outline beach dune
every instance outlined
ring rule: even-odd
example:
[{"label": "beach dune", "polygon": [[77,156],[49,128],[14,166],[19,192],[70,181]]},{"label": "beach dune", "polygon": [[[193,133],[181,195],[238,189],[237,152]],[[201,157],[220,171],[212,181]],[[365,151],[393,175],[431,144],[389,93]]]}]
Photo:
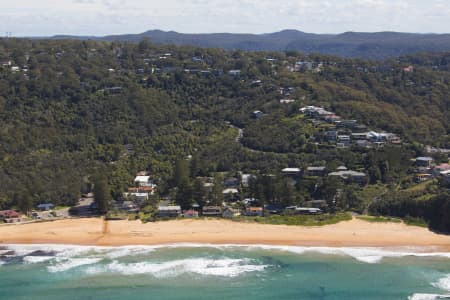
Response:
[{"label": "beach dune", "polygon": [[305,246],[321,246],[350,247],[354,246],[377,247],[398,247],[403,246],[432,247],[440,251],[450,251],[450,236],[436,234],[425,228],[410,226],[400,223],[372,223],[357,219],[319,227],[307,227],[234,222],[220,219],[203,220],[176,220],[142,224],[140,221],[105,221],[101,218],[89,218],[85,219],[68,219],[51,222],[0,226],[0,244],[10,244],[19,243],[36,244],[43,243],[112,246],[135,245],[150,245],[180,243],[250,244],[292,245]]}]

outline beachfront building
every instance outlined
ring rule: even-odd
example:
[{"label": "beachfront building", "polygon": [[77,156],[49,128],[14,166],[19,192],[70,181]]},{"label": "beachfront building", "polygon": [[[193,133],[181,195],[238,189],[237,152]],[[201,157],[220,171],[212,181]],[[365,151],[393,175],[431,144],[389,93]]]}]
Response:
[{"label": "beachfront building", "polygon": [[245,211],[245,215],[248,216],[258,216],[262,217],[263,215],[263,208],[261,207],[248,207]]},{"label": "beachfront building", "polygon": [[13,210],[2,210],[4,211],[0,211],[0,221],[7,223],[14,223],[20,221],[20,214],[17,212]]},{"label": "beachfront building", "polygon": [[189,209],[191,210],[187,210],[183,211],[183,214],[184,218],[198,218],[199,216],[199,215],[198,211],[197,211],[193,209]]},{"label": "beachfront building", "polygon": [[318,214],[324,213],[323,212],[320,208],[306,207],[288,206],[290,207],[286,207],[286,210],[285,210],[287,214],[307,214],[311,215]]},{"label": "beachfront building", "polygon": [[202,210],[202,215],[207,216],[222,216],[222,211],[223,213],[222,207],[218,206],[204,206]]},{"label": "beachfront building", "polygon": [[180,206],[159,206],[158,209],[158,217],[179,217],[182,211]]},{"label": "beachfront building", "polygon": [[240,211],[238,209],[234,209],[230,207],[225,207],[222,214],[222,217],[231,219],[232,218],[240,215]]}]

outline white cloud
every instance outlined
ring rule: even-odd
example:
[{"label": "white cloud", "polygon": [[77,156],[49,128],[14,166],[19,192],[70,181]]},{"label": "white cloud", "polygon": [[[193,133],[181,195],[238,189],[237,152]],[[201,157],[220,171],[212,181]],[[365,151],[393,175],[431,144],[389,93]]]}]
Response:
[{"label": "white cloud", "polygon": [[8,31],[20,36],[27,35],[78,34],[94,34],[98,35],[142,32],[151,29],[173,30],[183,32],[253,32],[257,33],[270,32],[288,28],[321,33],[327,32],[334,33],[346,31],[378,31],[389,30],[415,32],[441,32],[450,31],[450,7],[447,0],[430,0],[425,2],[420,0],[287,0],[280,1],[264,0],[88,0],[17,0],[0,3],[0,33]]}]

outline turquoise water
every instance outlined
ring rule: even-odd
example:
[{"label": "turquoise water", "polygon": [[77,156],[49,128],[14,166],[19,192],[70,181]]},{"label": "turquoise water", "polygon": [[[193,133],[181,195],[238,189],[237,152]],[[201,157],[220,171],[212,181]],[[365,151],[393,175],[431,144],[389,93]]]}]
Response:
[{"label": "turquoise water", "polygon": [[438,295],[450,295],[450,253],[414,254],[414,249],[385,250],[374,248],[318,248],[255,246],[174,245],[154,247],[136,246],[113,248],[45,245],[35,245],[29,246],[11,245],[0,248],[0,299],[28,299],[43,300],[64,299],[68,300],[91,299],[216,299],[282,299],[359,300],[438,299]]}]

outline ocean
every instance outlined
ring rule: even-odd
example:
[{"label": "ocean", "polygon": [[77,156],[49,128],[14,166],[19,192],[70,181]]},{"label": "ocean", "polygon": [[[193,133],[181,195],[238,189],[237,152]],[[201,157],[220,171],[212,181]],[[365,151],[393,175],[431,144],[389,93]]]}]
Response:
[{"label": "ocean", "polygon": [[450,299],[450,253],[417,253],[417,249],[407,248],[388,249],[374,248],[339,248],[317,247],[273,246],[256,245],[250,246],[191,244],[175,245],[111,247],[76,246],[68,245],[0,245],[0,299],[64,300],[99,299],[111,300],[152,299],[242,299],[351,300],[397,300]]}]

